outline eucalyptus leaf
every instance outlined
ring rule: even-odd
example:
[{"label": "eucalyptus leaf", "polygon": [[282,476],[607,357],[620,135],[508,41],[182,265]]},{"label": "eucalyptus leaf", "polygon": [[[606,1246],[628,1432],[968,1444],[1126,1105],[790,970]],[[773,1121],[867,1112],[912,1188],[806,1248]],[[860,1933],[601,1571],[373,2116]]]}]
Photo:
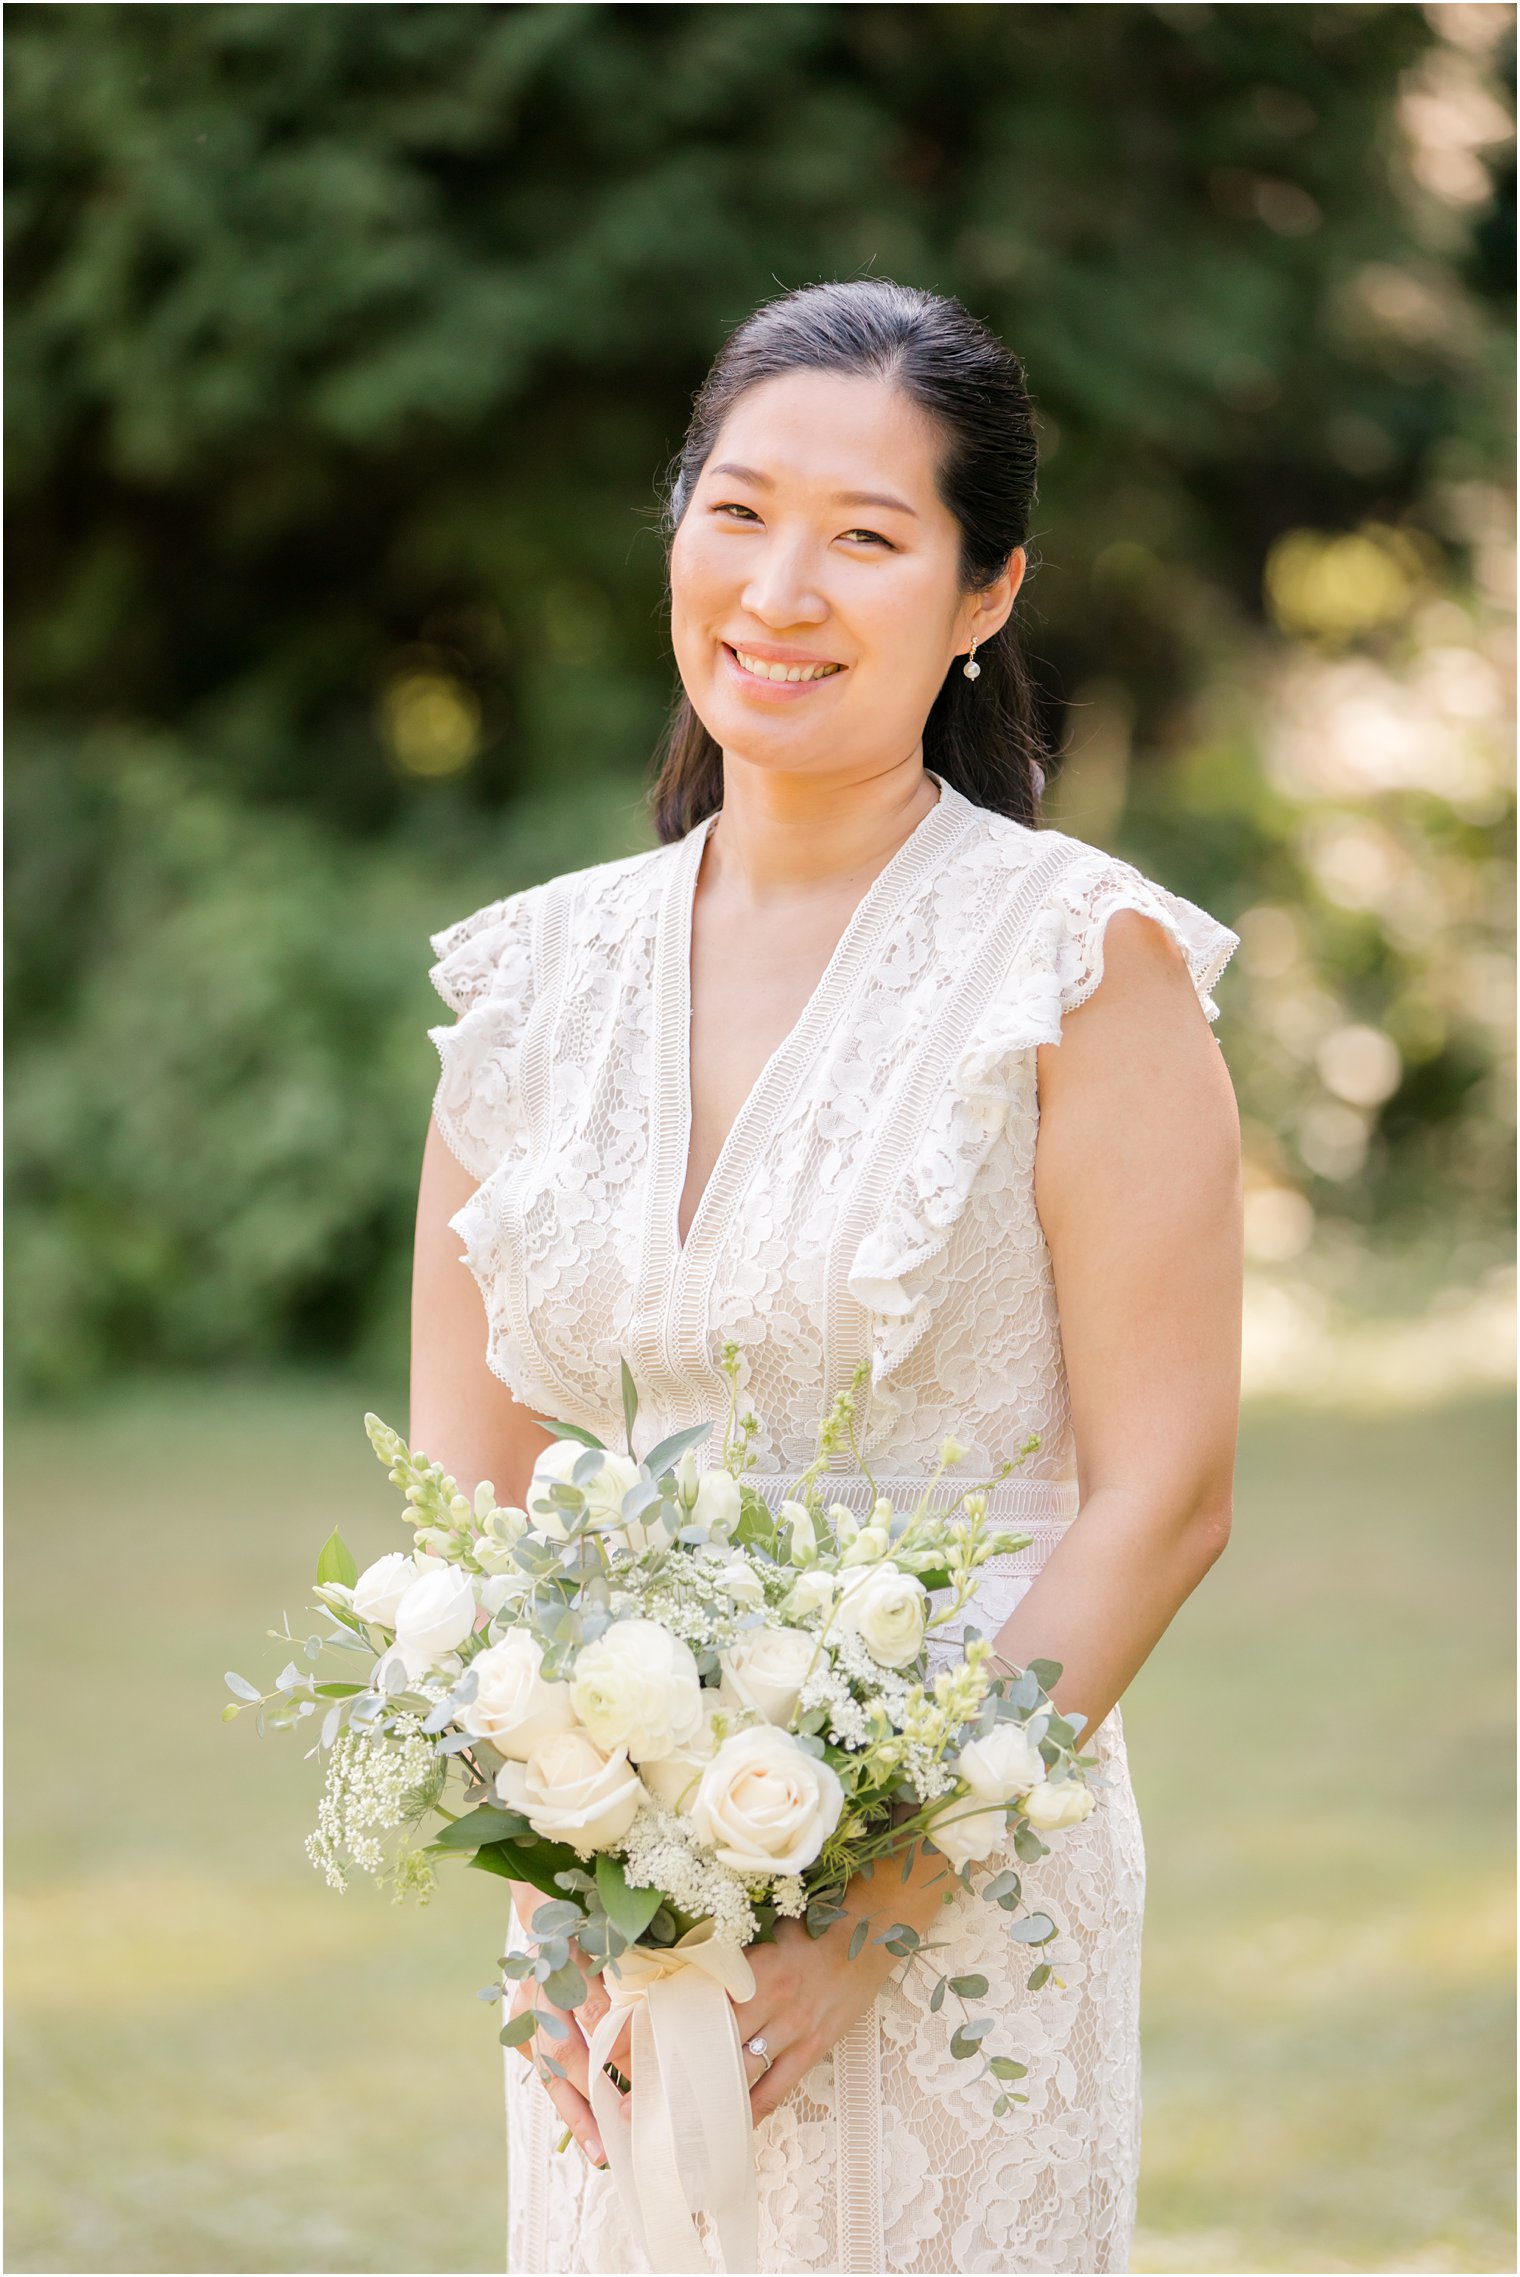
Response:
[{"label": "eucalyptus leaf", "polygon": [[251,1703],[258,1703],[263,1697],[256,1687],[236,1672],[228,1671],[225,1675],[225,1680],[230,1690],[241,1699]]},{"label": "eucalyptus leaf", "polygon": [[1009,1934],[1016,1942],[1037,1945],[1049,1942],[1057,1933],[1056,1923],[1047,1915],[1038,1912],[1009,1924]]},{"label": "eucalyptus leaf", "polygon": [[532,2037],[537,2027],[535,2011],[525,2010],[511,2018],[498,2034],[501,2044],[511,2047],[521,2046]]}]

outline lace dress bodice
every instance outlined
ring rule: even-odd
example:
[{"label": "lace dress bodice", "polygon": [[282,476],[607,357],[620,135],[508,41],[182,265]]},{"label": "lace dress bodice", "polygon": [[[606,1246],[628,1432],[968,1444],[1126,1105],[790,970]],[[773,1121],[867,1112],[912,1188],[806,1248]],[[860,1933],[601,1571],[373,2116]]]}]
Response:
[{"label": "lace dress bodice", "polygon": [[[729,1390],[717,1362],[727,1339],[739,1346],[743,1405],[759,1419],[749,1475],[774,1500],[814,1457],[818,1419],[867,1358],[855,1434],[881,1492],[911,1499],[951,1429],[966,1450],[960,1481],[985,1477],[1036,1432],[1039,1448],[991,1497],[994,1513],[1034,1538],[987,1573],[970,1616],[993,1635],[1077,1513],[1076,1461],[1052,1270],[1034,1201],[1038,1046],[1060,1044],[1062,1019],[1100,984],[1106,921],[1120,907],[1152,917],[1179,943],[1204,1012],[1238,937],[1206,912],[1100,848],[984,810],[936,775],[940,797],[865,893],[800,1018],[761,1071],[724,1144],[683,1244],[676,1228],[690,1145],[691,908],[709,821],[669,845],[553,878],[483,907],[435,935],[432,981],[459,1019],[430,1031],[442,1059],[434,1116],[478,1188],[450,1221],[485,1300],[489,1365],[527,1408],[622,1444],[620,1355],[640,1389],[640,1445],[711,1416],[718,1426],[697,1460],[717,1460]],[[871,2014],[757,2131],[765,2269],[1110,2270],[1125,2267],[1138,2157],[1138,1949],[1144,1858],[1116,1707],[1094,1741],[1110,1793],[1025,1879],[1025,1897],[1057,1920],[1056,1987],[1026,1995],[997,1912],[968,1897],[945,1909],[959,1970],[987,1974],[1030,2078],[1019,2123],[994,2122],[908,1978],[891,1984]],[[548,2152],[547,2100],[509,2051],[513,2269],[639,2268],[603,2178]],[[869,1489],[843,1454],[828,1497],[864,1506]]]}]

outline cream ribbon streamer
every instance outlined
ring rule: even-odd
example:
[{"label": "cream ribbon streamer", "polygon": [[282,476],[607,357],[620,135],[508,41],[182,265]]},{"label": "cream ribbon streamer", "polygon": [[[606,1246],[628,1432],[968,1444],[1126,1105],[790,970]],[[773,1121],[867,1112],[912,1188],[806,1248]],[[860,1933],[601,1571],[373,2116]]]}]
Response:
[{"label": "cream ribbon streamer", "polygon": [[[716,2231],[728,2277],[758,2268],[758,2211],[749,2087],[733,2004],[752,2000],[757,1986],[743,1951],[717,1938],[713,1922],[707,1920],[667,1948],[629,1947],[602,1976],[612,2005],[592,2034],[588,2064],[593,2114],[629,2224],[653,2271],[684,2277],[713,2269],[693,2217],[702,2210]],[[604,2068],[631,2014],[631,2093],[616,2089]]]}]

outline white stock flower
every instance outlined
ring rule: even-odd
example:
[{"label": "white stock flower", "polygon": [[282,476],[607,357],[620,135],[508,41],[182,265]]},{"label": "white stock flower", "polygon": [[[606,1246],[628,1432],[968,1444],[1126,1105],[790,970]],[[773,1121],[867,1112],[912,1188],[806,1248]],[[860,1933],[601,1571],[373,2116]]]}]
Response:
[{"label": "white stock flower", "polygon": [[791,1499],[783,1499],[775,1514],[778,1531],[785,1539],[789,1563],[800,1568],[812,1567],[817,1561],[817,1534],[812,1517],[806,1506]]},{"label": "white stock flower", "polygon": [[394,1623],[396,1647],[412,1677],[420,1674],[472,1634],[479,1608],[470,1576],[459,1568],[440,1562],[413,1580],[397,1602]]},{"label": "white stock flower", "polygon": [[1075,1778],[1056,1782],[1047,1780],[1032,1790],[1024,1800],[1022,1807],[1031,1825],[1041,1832],[1063,1831],[1084,1821],[1095,1807],[1096,1797],[1083,1781]]},{"label": "white stock flower", "polygon": [[686,1815],[694,1802],[700,1779],[717,1746],[713,1718],[724,1706],[715,1690],[704,1689],[701,1695],[702,1723],[692,1738],[663,1757],[645,1762],[640,1768],[641,1779],[651,1794],[667,1808]]},{"label": "white stock flower", "polygon": [[836,1626],[857,1635],[875,1660],[888,1668],[901,1668],[915,1660],[922,1646],[928,1615],[928,1597],[921,1582],[914,1576],[904,1574],[888,1560],[874,1565],[850,1567],[841,1577],[842,1593],[835,1617]]},{"label": "white stock flower", "polygon": [[[626,1457],[606,1449],[600,1469],[582,1485],[591,1522],[601,1528],[617,1522],[611,1539],[622,1539],[636,1554],[670,1539],[663,1522],[647,1525],[640,1519],[624,1522],[621,1511],[623,1497],[642,1477],[638,1465]],[[564,1540],[569,1532],[566,1515],[556,1504],[545,1511],[536,1507],[540,1500],[548,1501],[548,1489],[555,1484],[571,1484],[575,1464],[589,1451],[581,1441],[558,1438],[536,1458],[526,1501],[534,1524],[548,1538]]]},{"label": "white stock flower", "polygon": [[390,1627],[394,1626],[397,1606],[401,1597],[419,1579],[419,1569],[412,1556],[402,1552],[392,1552],[382,1557],[361,1573],[353,1588],[352,1603],[354,1611],[363,1620]]},{"label": "white stock flower", "polygon": [[598,1747],[587,1733],[577,1728],[543,1739],[524,1763],[506,1762],[496,1776],[496,1793],[501,1801],[524,1814],[539,1835],[570,1844],[583,1859],[621,1839],[628,1831],[645,1799],[643,1787],[623,1751],[607,1752]]},{"label": "white stock flower", "polygon": [[712,1848],[720,1863],[745,1876],[801,1873],[814,1862],[839,1821],[844,1801],[842,1785],[831,1767],[776,1727],[763,1724],[727,1738],[703,1773],[690,1813],[693,1831]]},{"label": "white stock flower", "polygon": [[657,1759],[686,1744],[699,1730],[702,1719],[701,1686],[696,1660],[689,1647],[658,1622],[634,1618],[617,1622],[578,1654],[570,1682],[572,1701],[582,1722],[599,1745],[608,1750],[623,1748],[636,1763]]},{"label": "white stock flower", "polygon": [[811,1566],[797,1578],[785,1600],[784,1609],[794,1618],[802,1618],[815,1613],[827,1614],[834,1602],[838,1587],[838,1580],[835,1574],[821,1567]]},{"label": "white stock flower", "polygon": [[728,1566],[715,1576],[715,1586],[736,1603],[748,1609],[764,1604],[764,1585],[759,1575],[742,1557],[734,1557]]},{"label": "white stock flower", "polygon": [[524,1763],[543,1740],[572,1728],[576,1720],[568,1684],[542,1678],[542,1648],[529,1630],[519,1627],[498,1643],[480,1652],[470,1664],[478,1679],[475,1697],[459,1711],[458,1721],[470,1734],[487,1741],[505,1756]]},{"label": "white stock flower", "polygon": [[1005,1803],[1024,1795],[1046,1778],[1046,1769],[1037,1744],[1030,1736],[1026,1726],[1011,1721],[995,1725],[984,1738],[971,1741],[961,1750],[954,1766],[959,1776],[967,1781],[973,1793],[989,1802]]},{"label": "white stock flower", "polygon": [[819,1653],[818,1639],[812,1633],[788,1628],[759,1629],[721,1653],[720,1696],[734,1708],[757,1712],[768,1724],[788,1726],[797,1710],[802,1685]]},{"label": "white stock flower", "polygon": [[691,1514],[692,1524],[705,1528],[712,1540],[727,1541],[740,1520],[742,1505],[740,1484],[726,1468],[720,1466],[701,1473]]},{"label": "white stock flower", "polygon": [[841,1562],[845,1567],[876,1563],[885,1558],[889,1547],[888,1528],[873,1521],[858,1532],[844,1553]]}]

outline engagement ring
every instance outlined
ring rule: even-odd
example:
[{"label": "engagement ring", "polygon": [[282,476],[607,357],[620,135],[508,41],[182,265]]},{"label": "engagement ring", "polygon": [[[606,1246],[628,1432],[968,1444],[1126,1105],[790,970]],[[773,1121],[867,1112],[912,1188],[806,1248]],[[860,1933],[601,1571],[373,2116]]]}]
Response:
[{"label": "engagement ring", "polygon": [[774,2060],[769,2053],[765,2039],[761,2036],[756,2036],[746,2043],[746,2052],[760,2060],[768,2071]]}]

